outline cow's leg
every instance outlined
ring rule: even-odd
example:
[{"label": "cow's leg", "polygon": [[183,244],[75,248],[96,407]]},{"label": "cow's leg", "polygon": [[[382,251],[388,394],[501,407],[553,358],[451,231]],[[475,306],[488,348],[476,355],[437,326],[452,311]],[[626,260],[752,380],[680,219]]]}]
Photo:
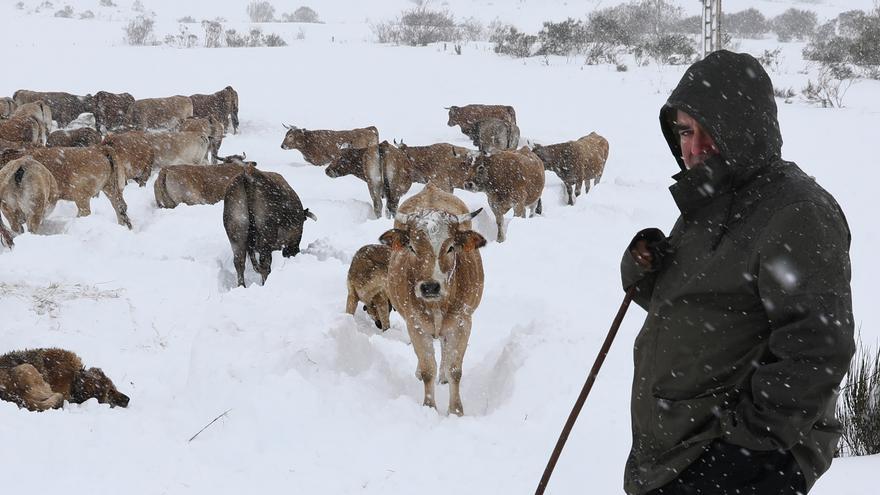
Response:
[{"label": "cow's leg", "polygon": [[129,229],[132,229],[132,225],[127,214],[127,205],[122,194],[122,192],[116,185],[115,178],[111,177],[103,189],[103,191],[110,201],[116,213],[118,223],[125,226]]},{"label": "cow's leg", "polygon": [[22,405],[28,409],[34,411],[43,411],[49,409],[60,407],[63,402],[63,395],[52,391],[48,383],[47,384],[39,372],[32,364],[22,364],[15,367],[11,370],[11,376],[16,395],[20,397]]},{"label": "cow's leg", "polygon": [[529,206],[531,211],[529,216],[532,217],[536,215],[540,215],[542,211],[542,200],[540,197],[536,202]]},{"label": "cow's leg", "polygon": [[[567,205],[574,205],[575,201],[575,197],[573,193],[574,185],[569,182],[564,183]],[[578,186],[578,195],[579,193],[580,186]]]},{"label": "cow's leg", "polygon": [[81,197],[73,199],[75,203],[77,207],[77,217],[89,216],[91,212],[90,207],[90,197]]},{"label": "cow's leg", "polygon": [[504,208],[500,205],[490,201],[490,207],[495,215],[497,228],[497,242],[504,242],[505,238],[504,225],[504,214],[510,208]]},{"label": "cow's leg", "polygon": [[45,213],[45,204],[40,204],[35,207],[33,212],[31,214],[27,219],[28,232],[32,233],[36,233],[42,221],[43,217]]},{"label": "cow's leg", "polygon": [[448,354],[448,341],[447,337],[444,335],[440,337],[441,345],[441,357],[438,381],[441,384],[447,384],[448,382],[449,371]]},{"label": "cow's leg", "polygon": [[418,364],[416,372],[416,377],[422,381],[424,385],[424,406],[436,408],[435,395],[435,387],[434,382],[437,371],[437,367],[434,352],[432,330],[433,326],[422,320],[407,321],[407,326],[411,341],[418,360]]},{"label": "cow's leg", "polygon": [[[244,287],[245,285],[244,275],[247,252],[245,242],[235,242],[231,244],[233,252],[233,259],[235,270],[236,270],[238,286]],[[252,263],[253,265],[253,258]]]},{"label": "cow's leg", "polygon": [[526,216],[526,207],[523,203],[519,203],[514,206],[514,216],[517,217],[525,218]]},{"label": "cow's leg", "polygon": [[353,288],[349,284],[348,290],[348,294],[346,304],[346,313],[354,315],[356,310],[359,299]]},{"label": "cow's leg", "polygon": [[0,206],[0,210],[9,222],[11,230],[15,233],[18,234],[24,233],[23,232],[22,224],[25,222],[19,222],[19,214],[16,210],[12,209],[5,205]]},{"label": "cow's leg", "polygon": [[262,248],[259,252],[259,265],[256,270],[261,274],[262,278],[262,285],[264,285],[271,271],[272,253],[270,249]]},{"label": "cow's leg", "polygon": [[589,191],[591,187],[590,179],[586,179],[584,182],[584,194],[586,195]]},{"label": "cow's leg", "polygon": [[445,359],[449,364],[448,376],[449,380],[449,392],[450,396],[448,413],[460,416],[464,414],[460,394],[460,384],[462,376],[462,365],[471,330],[471,322],[469,317],[463,316],[455,316],[444,321],[443,334],[447,342],[444,350],[449,354]]},{"label": "cow's leg", "polygon": [[373,206],[373,211],[376,219],[382,219],[382,185],[380,180],[378,184],[372,183],[374,184],[368,183],[368,187]]}]

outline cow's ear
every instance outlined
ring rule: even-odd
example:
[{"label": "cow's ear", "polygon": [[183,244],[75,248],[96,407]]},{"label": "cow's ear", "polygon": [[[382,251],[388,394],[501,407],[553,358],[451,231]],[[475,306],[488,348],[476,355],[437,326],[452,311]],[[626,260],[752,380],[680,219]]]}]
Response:
[{"label": "cow's ear", "polygon": [[381,243],[390,247],[394,251],[404,248],[409,242],[408,233],[401,229],[391,229],[382,234],[379,239]]},{"label": "cow's ear", "polygon": [[485,238],[480,234],[472,230],[460,232],[455,233],[455,244],[461,247],[462,251],[467,252],[475,250],[485,246],[487,242]]}]

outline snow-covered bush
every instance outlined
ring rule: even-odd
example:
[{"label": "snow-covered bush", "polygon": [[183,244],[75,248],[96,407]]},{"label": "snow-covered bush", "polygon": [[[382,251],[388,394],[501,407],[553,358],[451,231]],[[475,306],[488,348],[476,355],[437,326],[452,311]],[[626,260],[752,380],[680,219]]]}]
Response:
[{"label": "snow-covered bush", "polygon": [[581,52],[587,42],[587,28],[581,20],[577,20],[569,18],[561,22],[544,22],[542,30],[538,34],[538,42],[540,46],[536,52],[537,55],[569,55]]},{"label": "snow-covered bush", "polygon": [[166,35],[165,40],[164,39],[166,45],[173,46],[179,48],[193,48],[199,44],[198,36],[189,32],[189,28],[184,24],[180,24],[178,34],[174,35]]},{"label": "snow-covered bush", "polygon": [[72,18],[74,14],[74,11],[72,7],[67,4],[63,9],[59,10],[54,13],[54,17],[63,18]]},{"label": "snow-covered bush", "polygon": [[528,57],[532,55],[533,51],[533,47],[537,41],[537,36],[520,32],[515,27],[508,25],[496,26],[495,30],[490,37],[490,42],[494,43],[494,51],[499,54],[510,55],[514,57]]},{"label": "snow-covered bush", "polygon": [[99,0],[99,6],[104,7],[116,7],[117,5],[111,0]]},{"label": "snow-covered bush", "polygon": [[848,67],[844,65],[822,65],[816,82],[808,80],[807,85],[802,89],[801,94],[805,101],[827,107],[843,107],[843,99],[847,91],[858,79],[857,75]]},{"label": "snow-covered bush", "polygon": [[282,20],[285,22],[314,23],[320,23],[319,17],[316,11],[307,6],[302,6],[297,9],[291,14],[286,13],[282,15]]},{"label": "snow-covered bush", "polygon": [[644,42],[635,48],[634,53],[638,59],[646,57],[652,59],[661,64],[676,65],[689,64],[693,62],[697,54],[693,41],[688,36],[677,34],[663,34],[655,37]]},{"label": "snow-covered bush", "polygon": [[201,24],[205,32],[205,47],[212,48],[222,47],[223,25],[218,21],[203,20]]},{"label": "snow-covered bush", "polygon": [[403,44],[413,46],[423,46],[429,43],[442,42],[457,42],[461,37],[458,26],[455,21],[454,16],[447,11],[437,11],[429,9],[423,5],[403,12],[399,18],[393,21],[386,21],[371,25],[371,29],[379,42]]},{"label": "snow-covered bush", "polygon": [[194,17],[188,15],[178,19],[177,22],[180,23],[188,24],[195,23],[196,21]]},{"label": "snow-covered bush", "polygon": [[275,12],[275,8],[267,1],[252,1],[247,7],[247,13],[252,22],[256,22],[260,23],[273,21]]},{"label": "snow-covered bush", "polygon": [[129,22],[125,29],[125,39],[128,44],[133,45],[145,45],[150,43],[153,37],[154,21],[152,18],[141,15]]},{"label": "snow-covered bush", "polygon": [[145,7],[143,3],[139,0],[135,0],[132,5],[131,9],[136,12],[145,12]]},{"label": "snow-covered bush", "polygon": [[818,22],[816,13],[810,11],[791,8],[771,19],[770,23],[773,31],[777,34],[779,41],[784,42],[788,42],[793,40],[804,41],[811,37],[815,33]]},{"label": "snow-covered bush", "polygon": [[803,55],[805,59],[819,62],[826,65],[841,64],[849,64],[857,66],[863,69],[873,66],[880,65],[880,10],[867,14],[861,10],[843,12],[835,19],[824,24],[818,29],[808,45],[803,49]]},{"label": "snow-covered bush", "polygon": [[87,10],[80,13],[79,18],[84,20],[85,19],[91,19],[95,18],[95,15],[91,10]]},{"label": "snow-covered bush", "polygon": [[880,453],[880,354],[862,345],[860,341],[857,350],[851,363],[847,377],[838,402],[838,416],[842,424],[842,434],[838,455],[849,456],[871,455]]},{"label": "snow-covered bush", "polygon": [[761,37],[770,31],[770,27],[769,23],[763,14],[758,10],[754,8],[748,8],[748,9],[729,14],[722,14],[722,29],[738,37],[755,39]]}]

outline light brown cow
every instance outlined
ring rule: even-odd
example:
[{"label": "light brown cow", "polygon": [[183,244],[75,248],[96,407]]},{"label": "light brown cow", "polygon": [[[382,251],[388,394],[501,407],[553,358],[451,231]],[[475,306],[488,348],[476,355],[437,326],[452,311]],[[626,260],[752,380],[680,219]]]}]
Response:
[{"label": "light brown cow", "polygon": [[211,117],[215,118],[222,127],[225,135],[228,123],[231,120],[233,127],[233,133],[237,133],[239,125],[238,114],[238,107],[239,101],[237,93],[230,85],[223,89],[212,94],[194,94],[190,96],[193,106],[193,115],[196,117],[202,117],[206,118]]},{"label": "light brown cow", "polygon": [[78,129],[66,130],[60,130],[52,132],[47,139],[46,146],[53,147],[84,147],[100,145],[102,142],[101,134],[93,128],[89,127],[83,127]]},{"label": "light brown cow", "polygon": [[0,170],[0,209],[9,221],[12,231],[21,234],[23,230],[23,225],[27,224],[28,232],[35,233],[44,219],[54,208],[59,196],[58,186],[55,179],[49,170],[35,159],[27,156],[11,161]]},{"label": "light brown cow", "polygon": [[543,163],[527,146],[515,151],[500,151],[491,155],[482,155],[474,159],[470,178],[465,185],[465,189],[474,192],[485,192],[490,206],[496,218],[498,233],[497,242],[505,241],[504,214],[512,208],[515,216],[525,217],[527,208],[531,209],[531,216],[541,213],[541,196],[545,183]]},{"label": "light brown cow", "polygon": [[52,112],[48,105],[41,101],[36,101],[19,105],[11,117],[20,116],[26,116],[31,117],[38,121],[40,125],[40,144],[45,144],[48,138],[49,132],[53,125]]},{"label": "light brown cow", "polygon": [[475,135],[471,136],[473,143],[481,152],[490,153],[500,150],[511,149],[517,149],[519,144],[520,134],[518,126],[505,120],[494,118],[489,118],[476,122],[474,134]]},{"label": "light brown cow", "polygon": [[147,138],[147,133],[143,131],[130,131],[119,133],[111,133],[103,138],[103,148],[107,153],[113,164],[123,172],[126,182],[133,179],[140,187],[144,187],[151,174],[153,168],[154,156],[153,148]]},{"label": "light brown cow", "polygon": [[499,119],[515,126],[516,124],[516,115],[513,106],[501,105],[468,104],[462,107],[455,106],[447,107],[449,118],[447,124],[450,128],[459,125],[462,132],[473,139],[476,131],[476,126],[478,122],[492,118]]},{"label": "light brown cow", "polygon": [[15,102],[12,98],[8,97],[2,97],[0,100],[0,119],[7,119],[12,115],[15,110],[17,106]]},{"label": "light brown cow", "polygon": [[384,331],[390,328],[390,311],[392,307],[386,291],[391,250],[388,246],[371,244],[361,247],[353,257],[348,271],[347,280],[348,295],[346,305],[346,312],[354,315],[359,301],[364,302],[364,309],[378,328]]},{"label": "light brown cow", "polygon": [[179,128],[179,132],[199,132],[207,136],[209,144],[209,154],[211,163],[217,163],[219,150],[222,144],[222,141],[225,135],[225,127],[213,116],[207,117],[193,117],[182,122]]},{"label": "light brown cow", "polygon": [[14,93],[13,98],[17,105],[21,106],[26,103],[36,102],[41,100],[51,108],[52,116],[60,128],[64,128],[81,114],[94,111],[94,103],[92,95],[79,96],[64,92],[39,92],[27,90],[19,90]]},{"label": "light brown cow", "polygon": [[18,152],[19,155],[30,155],[46,167],[52,174],[57,182],[60,199],[72,201],[76,204],[79,216],[86,216],[91,214],[90,199],[103,191],[113,206],[119,223],[131,229],[131,223],[127,214],[127,206],[122,193],[125,183],[124,171],[114,166],[102,147],[56,147],[54,148],[34,148]]},{"label": "light brown cow", "polygon": [[44,130],[43,125],[40,120],[30,115],[21,114],[23,115],[14,115],[8,119],[4,120],[0,120],[0,140],[29,144],[33,144],[42,145],[43,143]]},{"label": "light brown cow", "polygon": [[484,278],[481,258],[478,249],[487,243],[480,234],[471,230],[471,220],[480,210],[469,214],[464,202],[430,183],[421,192],[403,202],[395,218],[394,229],[385,232],[379,239],[392,250],[389,263],[387,289],[392,305],[403,317],[418,360],[416,375],[424,384],[424,405],[436,408],[434,382],[438,375],[433,344],[434,339],[441,339],[440,383],[450,383],[449,414],[463,415],[463,409],[459,389],[462,376],[462,364],[471,330],[472,315],[481,301]]},{"label": "light brown cow", "polygon": [[341,149],[325,170],[326,175],[332,178],[352,175],[366,182],[373,205],[373,211],[377,219],[382,217],[382,201],[384,186],[382,168],[380,163],[378,145],[372,144],[363,148],[351,148]]},{"label": "light brown cow", "polygon": [[132,128],[142,130],[155,129],[174,130],[186,119],[193,116],[193,107],[192,102],[188,96],[182,96],[178,95],[164,98],[153,98],[136,100],[131,105],[125,117],[126,124]]},{"label": "light brown cow", "polygon": [[234,179],[244,171],[244,167],[250,165],[256,165],[255,162],[236,160],[231,160],[225,164],[212,166],[196,165],[174,165],[165,167],[160,170],[154,185],[154,192],[157,205],[162,208],[174,208],[180,204],[194,205],[201,204],[214,204],[222,200],[229,185]]},{"label": "light brown cow", "polygon": [[104,144],[115,164],[122,169],[127,180],[134,180],[143,188],[151,173],[155,169],[171,165],[186,164],[208,165],[209,139],[202,132],[161,132],[129,131],[123,133],[111,134],[104,138]]},{"label": "light brown cow", "polygon": [[441,189],[450,193],[456,188],[462,188],[469,175],[470,165],[475,153],[471,150],[446,143],[439,143],[426,146],[408,146],[401,143],[398,148],[384,140],[379,146],[380,162],[382,166],[387,210],[391,217],[396,213],[399,200],[410,188],[413,182],[425,184],[432,183]]},{"label": "light brown cow", "polygon": [[575,202],[575,197],[580,195],[582,184],[585,188],[585,194],[589,192],[592,178],[594,184],[598,184],[603,173],[609,150],[608,141],[603,137],[593,132],[588,135],[576,140],[546,146],[534,145],[534,152],[542,161],[546,170],[553,171],[564,183],[567,203],[572,206]]},{"label": "light brown cow", "polygon": [[338,131],[328,130],[307,130],[293,126],[283,125],[288,130],[280,147],[285,150],[296,149],[300,151],[306,161],[314,165],[320,166],[329,164],[339,153],[341,149],[350,148],[361,148],[378,144],[378,129],[373,126],[349,130]]},{"label": "light brown cow", "polygon": [[126,115],[135,101],[134,97],[128,93],[117,94],[104,91],[98,91],[94,97],[94,112],[96,130],[103,132],[124,128],[127,124],[126,119]]}]

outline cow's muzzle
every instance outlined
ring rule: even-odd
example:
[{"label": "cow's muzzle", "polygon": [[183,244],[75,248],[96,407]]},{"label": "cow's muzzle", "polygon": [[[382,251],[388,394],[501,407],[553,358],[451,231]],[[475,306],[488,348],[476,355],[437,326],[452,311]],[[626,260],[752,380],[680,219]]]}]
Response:
[{"label": "cow's muzzle", "polygon": [[440,299],[441,283],[431,280],[420,283],[418,288],[420,296],[424,299],[432,300],[433,299]]},{"label": "cow's muzzle", "polygon": [[464,189],[470,192],[478,192],[477,190],[476,183],[472,181],[468,181],[464,183]]}]

